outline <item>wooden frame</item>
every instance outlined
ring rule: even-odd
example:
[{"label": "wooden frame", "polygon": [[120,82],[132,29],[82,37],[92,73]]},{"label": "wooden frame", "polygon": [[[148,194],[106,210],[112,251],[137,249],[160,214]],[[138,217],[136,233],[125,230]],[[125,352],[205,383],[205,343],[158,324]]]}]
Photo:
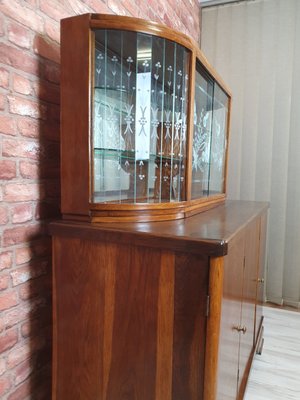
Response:
[{"label": "wooden frame", "polygon": [[[62,195],[61,208],[64,219],[97,222],[124,221],[151,221],[180,219],[208,209],[225,202],[226,194],[227,157],[228,149],[228,137],[230,114],[230,109],[228,113],[224,172],[223,193],[191,200],[192,170],[192,153],[195,73],[197,59],[202,64],[212,78],[228,96],[230,107],[231,97],[230,91],[199,49],[197,43],[189,37],[169,28],[159,24],[135,18],[111,15],[91,14],[86,14],[74,17],[68,18],[61,21],[61,34],[62,38],[61,49],[61,169]],[[92,72],[93,59],[92,52],[93,42],[92,29],[104,28],[141,32],[168,39],[182,45],[191,52],[190,73],[190,80],[188,94],[188,114],[187,163],[186,174],[185,201],[165,203],[112,204],[104,203],[96,203],[92,201],[93,183],[93,173],[91,147]]]}]

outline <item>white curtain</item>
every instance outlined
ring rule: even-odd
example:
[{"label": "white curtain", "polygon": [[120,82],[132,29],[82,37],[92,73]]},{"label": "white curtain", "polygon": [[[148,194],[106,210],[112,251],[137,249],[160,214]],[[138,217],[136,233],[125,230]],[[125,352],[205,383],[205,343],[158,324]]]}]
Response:
[{"label": "white curtain", "polygon": [[266,299],[273,302],[299,307],[300,301],[300,0],[252,0],[206,8],[202,12],[202,25],[201,46],[205,55],[231,89],[233,94],[233,104],[231,118],[231,133],[229,151],[228,180],[228,198],[264,201],[270,201],[269,227],[266,274]]}]

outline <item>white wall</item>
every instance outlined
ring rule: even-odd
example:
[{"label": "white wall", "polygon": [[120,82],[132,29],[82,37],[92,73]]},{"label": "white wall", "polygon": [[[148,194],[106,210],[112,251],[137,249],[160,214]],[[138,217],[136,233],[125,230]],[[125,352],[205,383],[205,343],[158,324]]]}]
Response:
[{"label": "white wall", "polygon": [[268,300],[281,304],[284,302],[298,307],[300,303],[300,0],[253,0],[203,9],[201,46],[204,53],[232,90],[233,101],[228,173],[228,198],[270,201],[269,237],[266,293]]}]

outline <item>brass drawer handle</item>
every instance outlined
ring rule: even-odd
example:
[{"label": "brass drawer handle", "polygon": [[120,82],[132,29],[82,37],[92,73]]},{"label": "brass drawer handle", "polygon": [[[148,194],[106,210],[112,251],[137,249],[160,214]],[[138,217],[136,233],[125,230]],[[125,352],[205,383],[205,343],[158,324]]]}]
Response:
[{"label": "brass drawer handle", "polygon": [[244,326],[238,325],[240,326],[233,326],[233,330],[236,330],[238,332],[242,332],[244,335],[247,331],[247,328]]}]

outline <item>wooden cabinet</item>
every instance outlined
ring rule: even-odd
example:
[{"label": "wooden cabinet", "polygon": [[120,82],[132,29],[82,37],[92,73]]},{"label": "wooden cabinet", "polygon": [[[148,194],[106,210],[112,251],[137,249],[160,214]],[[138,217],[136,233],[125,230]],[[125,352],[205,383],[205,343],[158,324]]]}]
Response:
[{"label": "wooden cabinet", "polygon": [[211,400],[242,399],[253,356],[261,338],[262,314],[260,299],[260,270],[264,262],[265,230],[267,207],[264,203],[230,201],[211,210],[182,220],[138,223],[111,223],[93,224],[82,222],[60,221],[51,224],[50,229],[53,239],[54,303],[53,400]]},{"label": "wooden cabinet", "polygon": [[156,23],[133,18],[110,15],[86,14],[61,20],[61,147],[62,211],[64,219],[95,222],[172,220],[179,219],[210,208],[225,201],[228,138],[231,95],[229,90],[213,68],[209,64],[195,42],[183,34]]},{"label": "wooden cabinet", "polygon": [[228,137],[231,96],[229,90],[198,48],[197,44],[185,35],[158,24],[138,19],[109,15],[87,14],[64,19],[61,25],[61,141],[62,221],[51,224],[50,230],[53,237],[54,307],[53,400],[228,400],[242,399],[255,349],[261,349],[262,329],[261,285],[267,204],[251,202],[225,202]]}]

